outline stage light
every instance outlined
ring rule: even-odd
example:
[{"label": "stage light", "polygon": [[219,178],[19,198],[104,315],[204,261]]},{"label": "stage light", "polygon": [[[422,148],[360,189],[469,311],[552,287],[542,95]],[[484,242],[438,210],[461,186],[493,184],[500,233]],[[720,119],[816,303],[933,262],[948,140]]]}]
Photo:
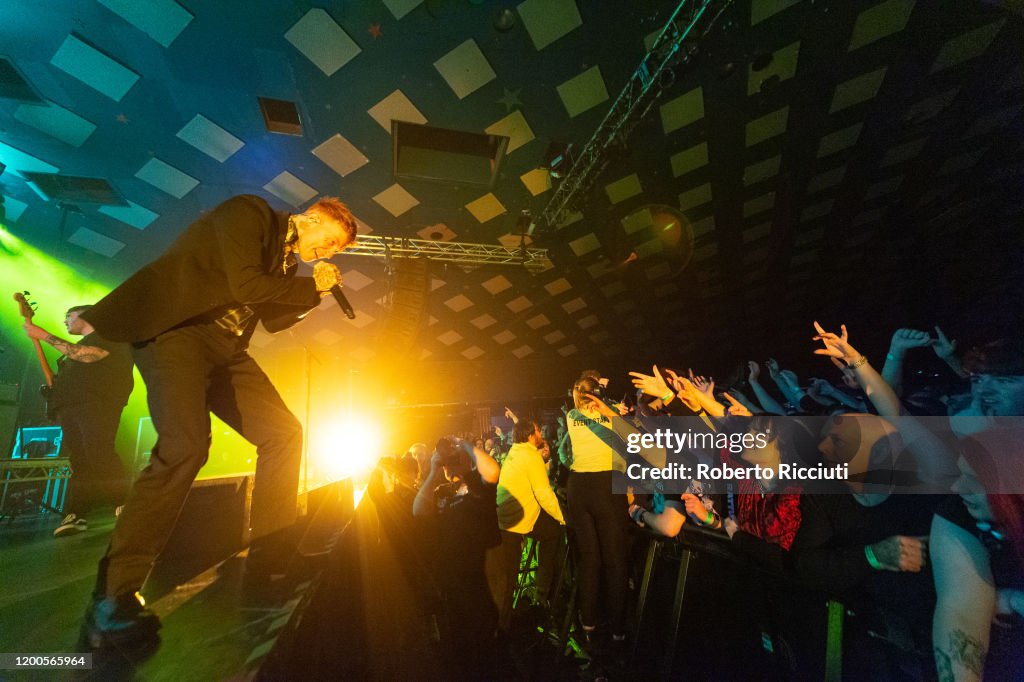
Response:
[{"label": "stage light", "polygon": [[352,415],[319,427],[313,426],[314,431],[310,439],[310,463],[315,472],[311,474],[311,485],[364,475],[374,467],[381,455],[382,435],[377,424],[361,415]]}]

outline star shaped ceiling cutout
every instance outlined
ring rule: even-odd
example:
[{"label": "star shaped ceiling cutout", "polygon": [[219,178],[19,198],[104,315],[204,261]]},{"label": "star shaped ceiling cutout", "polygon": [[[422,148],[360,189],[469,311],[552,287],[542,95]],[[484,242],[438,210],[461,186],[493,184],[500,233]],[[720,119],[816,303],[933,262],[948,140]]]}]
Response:
[{"label": "star shaped ceiling cutout", "polygon": [[503,96],[496,101],[505,106],[506,112],[509,112],[522,106],[522,101],[518,98],[522,88],[511,90],[507,88],[503,88]]},{"label": "star shaped ceiling cutout", "polygon": [[122,124],[127,124],[129,121],[128,117],[124,114],[123,113],[119,113],[116,117],[116,121]]},{"label": "star shaped ceiling cutout", "polygon": [[370,25],[368,31],[375,40],[382,35],[381,25],[379,23],[375,23]]}]

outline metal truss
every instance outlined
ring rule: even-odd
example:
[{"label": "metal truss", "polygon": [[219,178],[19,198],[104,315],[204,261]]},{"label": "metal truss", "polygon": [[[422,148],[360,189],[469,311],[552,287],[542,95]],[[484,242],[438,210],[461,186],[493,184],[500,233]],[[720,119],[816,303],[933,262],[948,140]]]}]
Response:
[{"label": "metal truss", "polygon": [[397,258],[426,257],[431,260],[469,266],[491,265],[523,267],[532,272],[538,272],[548,268],[550,264],[547,249],[529,248],[524,246],[512,248],[492,245],[412,239],[392,236],[361,235],[357,237],[356,243],[346,248],[342,254],[375,257],[384,259]]},{"label": "metal truss", "polygon": [[[545,229],[557,226],[561,221],[563,213],[576,196],[588,190],[609,162],[608,147],[622,143],[674,79],[673,67],[690,61],[690,51],[679,52],[683,43],[691,34],[706,35],[725,9],[731,4],[733,0],[682,0],[671,15],[652,46],[628,81],[590,139],[581,150],[576,153],[572,165],[537,219],[537,226]],[[721,7],[698,29],[708,7],[717,2]]]}]

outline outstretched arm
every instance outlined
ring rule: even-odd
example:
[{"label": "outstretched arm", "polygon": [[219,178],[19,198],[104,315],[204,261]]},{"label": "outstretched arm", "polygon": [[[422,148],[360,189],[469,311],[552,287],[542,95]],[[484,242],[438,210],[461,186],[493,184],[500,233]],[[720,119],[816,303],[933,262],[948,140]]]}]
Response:
[{"label": "outstretched arm", "polygon": [[109,354],[107,350],[94,346],[73,344],[30,322],[25,322],[24,327],[27,335],[31,338],[45,342],[56,349],[71,360],[84,363],[92,363],[106,358]]}]

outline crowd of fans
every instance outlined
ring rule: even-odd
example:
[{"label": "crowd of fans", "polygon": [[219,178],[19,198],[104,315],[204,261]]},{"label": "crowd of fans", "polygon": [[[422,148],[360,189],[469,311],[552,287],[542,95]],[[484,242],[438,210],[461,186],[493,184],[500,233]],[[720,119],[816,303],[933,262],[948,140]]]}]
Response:
[{"label": "crowd of fans", "polygon": [[[383,461],[369,490],[381,513],[382,529],[413,558],[410,573],[423,599],[423,612],[464,673],[492,677],[495,647],[508,637],[515,618],[512,606],[527,537],[538,546],[532,605],[549,610],[560,585],[573,584],[577,640],[592,659],[623,660],[631,636],[626,617],[638,569],[630,547],[638,539],[686,537],[689,528],[716,535],[736,559],[770,576],[784,602],[799,594],[843,603],[847,619],[842,638],[844,674],[848,679],[931,680],[1024,679],[1024,421],[1024,340],[1006,338],[961,353],[942,331],[896,330],[880,371],[855,346],[844,325],[838,334],[813,324],[824,377],[803,379],[773,360],[746,363],[741,374],[719,383],[694,372],[657,367],[629,373],[637,399],[619,402],[608,397],[609,379],[592,369],[581,373],[555,425],[505,411],[514,428],[466,438],[444,437],[433,447],[418,442],[402,457]],[[681,493],[630,483],[626,495],[612,492],[633,455],[625,446],[635,435],[679,427],[665,416],[682,417],[711,433],[756,433],[765,436],[762,448],[645,448],[640,456],[652,467],[698,462],[764,473],[725,485],[697,479],[684,482]],[[801,628],[786,619],[795,612],[783,607],[773,637],[789,638],[784,676],[821,670],[811,646],[800,646]],[[781,467],[799,467],[846,464],[846,479],[812,489],[778,475]],[[946,366],[945,372],[903,375],[908,356],[930,350]]]}]

